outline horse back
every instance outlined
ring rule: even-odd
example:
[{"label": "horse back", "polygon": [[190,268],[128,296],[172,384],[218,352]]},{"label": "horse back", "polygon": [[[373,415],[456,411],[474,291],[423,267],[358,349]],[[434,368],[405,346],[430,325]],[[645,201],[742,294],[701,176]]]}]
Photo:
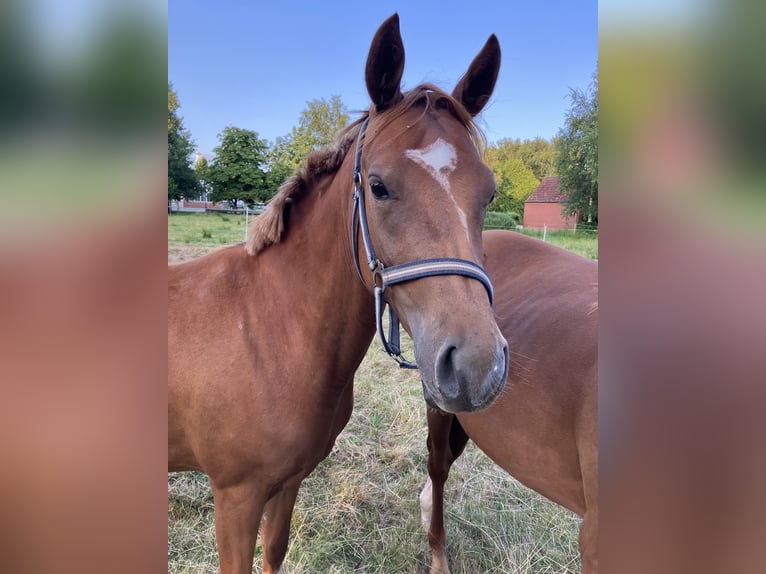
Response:
[{"label": "horse back", "polygon": [[514,232],[492,231],[484,233],[485,266],[492,280],[496,292],[495,309],[498,324],[509,345],[510,362],[506,389],[493,405],[482,413],[458,415],[460,422],[471,439],[498,464],[521,482],[559,503],[581,514],[585,511],[585,496],[583,490],[584,457],[591,458],[597,447],[597,308],[598,268],[597,263],[541,241]]}]

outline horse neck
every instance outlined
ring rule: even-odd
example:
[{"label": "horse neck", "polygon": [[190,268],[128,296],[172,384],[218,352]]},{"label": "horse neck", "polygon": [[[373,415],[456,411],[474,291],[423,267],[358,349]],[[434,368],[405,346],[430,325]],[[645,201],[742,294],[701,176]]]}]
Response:
[{"label": "horse neck", "polygon": [[370,292],[357,275],[354,264],[351,243],[352,182],[353,158],[348,156],[337,173],[322,178],[298,200],[291,204],[285,234],[281,242],[269,247],[262,255],[279,257],[272,266],[280,276],[275,287],[288,290],[295,313],[302,317],[311,317],[303,323],[310,329],[319,326],[317,345],[343,346],[359,354],[360,362],[374,334],[374,302]]}]

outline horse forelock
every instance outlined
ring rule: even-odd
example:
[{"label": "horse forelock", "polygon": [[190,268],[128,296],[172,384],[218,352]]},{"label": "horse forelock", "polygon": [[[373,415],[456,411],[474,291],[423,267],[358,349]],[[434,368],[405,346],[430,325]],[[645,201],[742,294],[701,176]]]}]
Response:
[{"label": "horse forelock", "polygon": [[[309,154],[299,168],[282,184],[264,212],[252,220],[248,232],[248,237],[245,248],[249,255],[256,255],[267,247],[280,241],[287,224],[286,208],[291,203],[299,200],[314,187],[315,182],[321,178],[336,173],[340,168],[345,158],[355,143],[363,121],[373,113],[371,109],[340,132],[333,144]],[[454,98],[434,85],[422,84],[405,93],[398,104],[384,111],[374,113],[375,122],[371,126],[370,133],[365,133],[365,139],[370,141],[386,127],[391,125],[412,109],[422,105],[422,113],[418,120],[424,118],[429,111],[445,109],[465,128],[472,143],[482,156],[486,146],[484,135],[466,109]]]},{"label": "horse forelock", "polygon": [[[368,141],[372,141],[378,133],[401,118],[405,114],[416,107],[423,107],[417,122],[423,119],[429,112],[444,109],[448,111],[466,130],[473,145],[483,158],[486,145],[485,136],[470,114],[460,102],[433,84],[425,83],[405,93],[397,105],[376,115],[377,119],[372,127],[370,135],[364,135]],[[403,129],[409,127],[404,125]]]}]

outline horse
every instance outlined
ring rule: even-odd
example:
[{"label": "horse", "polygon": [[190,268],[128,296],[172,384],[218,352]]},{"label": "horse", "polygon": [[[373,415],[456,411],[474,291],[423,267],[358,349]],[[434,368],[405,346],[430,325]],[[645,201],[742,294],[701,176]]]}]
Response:
[{"label": "horse", "polygon": [[426,396],[446,412],[469,411],[487,407],[504,388],[508,366],[508,346],[493,318],[491,284],[481,268],[483,218],[495,191],[493,174],[480,158],[481,134],[474,120],[494,91],[500,63],[499,40],[492,34],[450,94],[426,83],[404,93],[400,88],[405,56],[396,13],[375,32],[366,61],[365,81],[372,105],[338,136],[333,146],[310,154],[302,166],[282,185],[264,213],[253,219],[246,243],[221,249],[197,260],[169,266],[168,315],[168,470],[197,470],[208,474],[214,501],[217,550],[222,574],[251,572],[256,541],[260,530],[264,574],[279,571],[287,550],[292,511],[301,481],[327,456],[352,413],[354,374],[369,347],[386,304],[415,340],[414,353]]},{"label": "horse", "polygon": [[470,439],[491,459],[521,483],[581,516],[579,542],[583,574],[597,574],[598,502],[597,373],[597,313],[598,263],[544,242],[515,232],[495,230],[484,232],[484,264],[496,290],[495,309],[497,321],[512,350],[507,384],[504,391],[490,407],[480,412],[454,414],[427,407],[428,437],[428,478],[420,495],[421,517],[427,531],[432,557],[431,573],[449,574],[443,518],[444,487],[450,468]]}]

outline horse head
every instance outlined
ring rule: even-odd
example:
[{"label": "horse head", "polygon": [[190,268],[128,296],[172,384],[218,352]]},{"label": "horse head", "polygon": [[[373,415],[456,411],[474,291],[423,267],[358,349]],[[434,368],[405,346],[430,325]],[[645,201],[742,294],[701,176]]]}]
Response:
[{"label": "horse head", "polygon": [[492,94],[500,65],[500,48],[497,38],[492,34],[450,95],[431,85],[422,85],[404,94],[400,87],[404,64],[404,50],[396,14],[381,25],[372,42],[366,65],[366,84],[372,103],[365,132],[358,147],[358,193],[363,194],[369,238],[381,267],[365,278],[369,286],[384,287],[383,295],[413,339],[426,401],[433,407],[450,412],[476,411],[488,407],[503,389],[508,369],[508,347],[494,319],[489,280],[451,271],[414,276],[394,285],[381,285],[380,271],[411,262],[445,260],[482,271],[482,228],[486,209],[496,191],[492,172],[482,161],[480,150],[482,137],[472,118],[482,110]]}]

